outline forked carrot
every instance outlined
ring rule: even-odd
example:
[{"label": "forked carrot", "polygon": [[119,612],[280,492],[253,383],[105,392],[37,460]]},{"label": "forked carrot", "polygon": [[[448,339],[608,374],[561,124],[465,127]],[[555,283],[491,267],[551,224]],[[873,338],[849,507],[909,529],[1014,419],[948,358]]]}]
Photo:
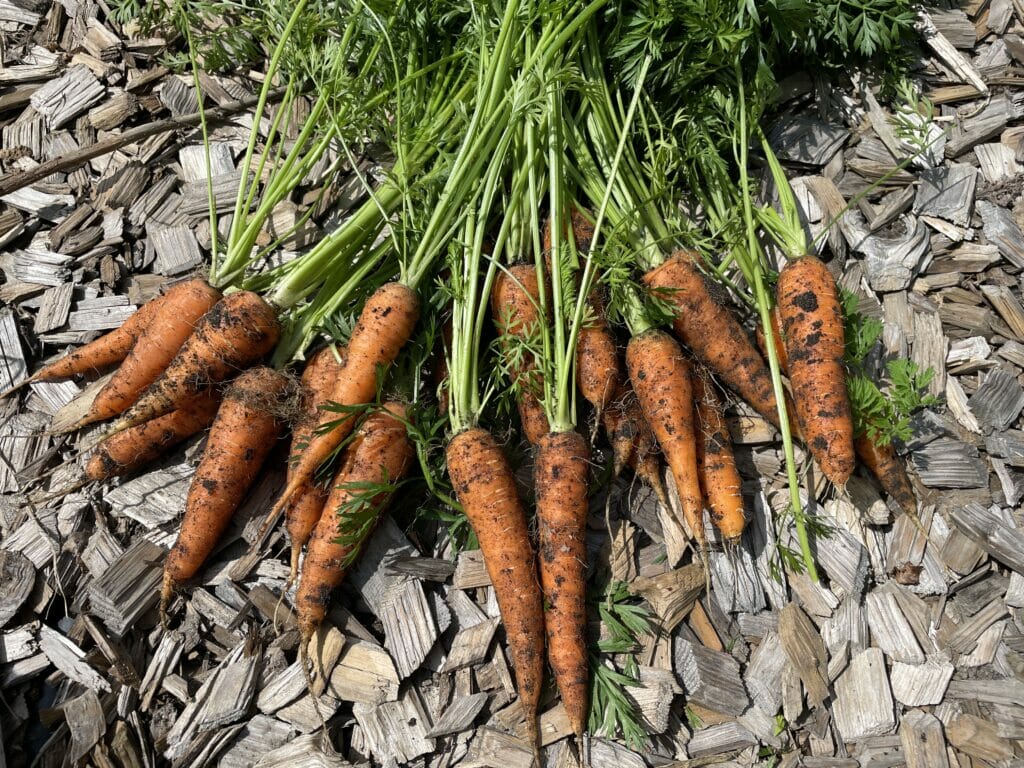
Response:
[{"label": "forked carrot", "polygon": [[[338,360],[331,345],[320,350],[309,360],[301,378],[302,392],[302,408],[298,422],[293,429],[291,448],[288,467],[288,478],[293,474],[293,466],[312,439],[321,414],[320,407],[326,403],[344,363]],[[295,493],[285,510],[285,523],[291,545],[291,581],[296,579],[300,554],[321,516],[329,492],[318,483],[309,481]]]},{"label": "forked carrot", "polygon": [[659,444],[675,480],[684,517],[695,538],[702,553],[706,550],[706,537],[703,527],[703,507],[697,467],[697,437],[694,424],[695,412],[691,368],[677,342],[665,332],[653,329],[632,338],[627,347],[626,358],[628,373],[641,409]]},{"label": "forked carrot", "polygon": [[855,466],[852,414],[846,389],[844,359],[845,343],[841,306],[835,281],[823,262],[812,254],[790,261],[781,271],[777,285],[777,296],[797,414],[809,449],[826,477],[839,488],[844,487]]},{"label": "forked carrot", "polygon": [[673,255],[662,264],[644,275],[645,284],[676,309],[673,326],[681,341],[688,346],[698,360],[709,367],[714,374],[772,424],[778,426],[779,422],[772,381],[766,364],[732,312],[713,297],[705,277],[697,267],[695,254],[680,251]]},{"label": "forked carrot", "polygon": [[698,469],[703,495],[713,523],[728,543],[736,543],[742,535],[746,522],[741,486],[742,481],[737,468],[729,431],[724,418],[723,405],[710,374],[705,367],[698,365],[695,370],[694,381],[697,393],[696,404],[699,434],[697,444]]},{"label": "forked carrot", "polygon": [[[87,414],[73,426],[71,430],[122,414],[132,406],[149,386],[160,377],[193,332],[198,322],[220,300],[220,293],[201,279],[193,279],[172,287],[162,299],[149,321],[138,335],[137,340],[115,373],[95,398]],[[201,391],[201,387],[189,394],[196,395]]]},{"label": "forked carrot", "polygon": [[[511,337],[527,338],[536,331],[539,321],[539,284],[535,267],[529,263],[512,266],[496,275],[491,295],[492,317],[500,336],[505,339],[506,356],[511,364],[511,378],[518,388],[517,399],[524,434],[531,445],[536,445],[548,431],[547,417],[542,406],[536,396],[537,382],[536,364],[531,353],[524,350],[515,351]],[[511,354],[520,354],[522,359],[512,360]]]},{"label": "forked carrot", "polygon": [[194,326],[191,333],[156,379],[112,427],[111,434],[157,417],[174,409],[178,403],[197,394],[210,385],[225,381],[258,361],[275,346],[280,336],[280,329],[275,310],[259,296],[249,291],[238,291],[229,294],[215,304]]},{"label": "forked carrot", "polygon": [[[355,441],[347,447],[342,465],[335,475],[321,516],[310,539],[295,600],[301,644],[303,650],[325,616],[333,590],[341,583],[366,539],[372,531],[392,491],[387,488],[405,477],[414,457],[414,450],[404,423],[405,405],[389,401],[382,409],[369,415],[359,428]],[[367,489],[378,484],[382,487],[375,492]]]},{"label": "forked carrot", "polygon": [[[376,392],[379,371],[390,367],[412,334],[419,317],[419,300],[415,291],[399,282],[384,284],[367,299],[349,341],[345,365],[338,376],[330,397],[331,402],[343,407],[355,407],[372,402]],[[314,477],[315,472],[352,431],[356,418],[353,413],[339,419],[339,414],[325,411],[321,415],[317,431],[297,462],[281,496],[268,516],[268,521],[273,520],[297,491]],[[337,422],[330,430],[324,428],[333,422]]]},{"label": "forked carrot", "polygon": [[289,389],[289,379],[268,367],[257,367],[245,371],[228,388],[210,431],[204,453],[191,483],[178,538],[165,563],[160,605],[161,616],[165,619],[167,607],[176,587],[194,576],[202,566],[222,535],[283,429],[278,410]]},{"label": "forked carrot", "polygon": [[544,671],[544,616],[535,555],[530,539],[526,515],[517,493],[515,477],[502,450],[490,433],[478,426],[456,434],[451,440],[446,451],[447,464],[454,490],[477,536],[487,569],[495,591],[504,626],[522,708],[525,716],[531,744],[537,745],[537,713]]},{"label": "forked carrot", "polygon": [[545,617],[548,657],[571,727],[578,738],[582,738],[586,726],[589,701],[589,669],[586,638],[586,573],[587,569],[586,520],[588,509],[588,480],[590,453],[586,440],[576,431],[548,432],[539,442],[535,465],[536,504],[539,527],[539,559],[541,584],[547,607]]}]

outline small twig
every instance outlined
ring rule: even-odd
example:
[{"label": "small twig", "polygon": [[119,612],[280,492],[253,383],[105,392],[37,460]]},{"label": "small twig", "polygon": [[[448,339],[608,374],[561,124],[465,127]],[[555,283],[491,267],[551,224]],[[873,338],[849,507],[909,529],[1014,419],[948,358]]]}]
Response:
[{"label": "small twig", "polygon": [[[30,170],[0,176],[0,197],[4,196],[44,179],[54,173],[72,170],[91,160],[152,136],[176,130],[198,126],[202,118],[202,112],[194,112],[179,117],[156,121],[130,129],[118,135],[107,138],[83,148],[42,163]],[[207,124],[219,123],[256,105],[259,97],[230,102],[206,112]],[[283,95],[286,89],[282,87],[269,92],[268,101],[275,102]]]}]

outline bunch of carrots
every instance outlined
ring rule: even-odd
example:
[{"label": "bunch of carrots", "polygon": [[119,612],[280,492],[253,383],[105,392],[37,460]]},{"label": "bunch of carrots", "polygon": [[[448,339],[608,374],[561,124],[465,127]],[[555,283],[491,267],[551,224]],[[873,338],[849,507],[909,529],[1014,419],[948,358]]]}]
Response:
[{"label": "bunch of carrots", "polygon": [[[733,225],[730,211],[744,210],[749,240],[733,239],[728,263],[696,250],[676,201],[686,191],[653,178],[652,141],[637,141],[655,122],[645,84],[651,57],[643,59],[628,89],[609,86],[599,30],[601,2],[572,2],[555,14],[507,0],[485,22],[466,17],[464,37],[477,46],[469,60],[435,49],[444,37],[435,29],[410,39],[400,67],[364,36],[397,27],[404,3],[370,25],[355,10],[341,33],[335,66],[380,74],[379,96],[365,100],[396,160],[390,174],[348,219],[295,261],[263,271],[255,244],[273,209],[351,128],[335,117],[320,137],[309,124],[287,141],[279,108],[260,156],[254,128],[227,243],[215,244],[209,276],[182,281],[144,305],[121,327],[41,368],[24,384],[113,372],[75,429],[108,421],[89,451],[81,482],[107,481],[142,469],[172,446],[207,430],[205,447],[189,489],[179,534],[165,564],[159,612],[166,622],[176,593],[200,572],[280,439],[292,432],[285,484],[254,547],[283,515],[303,658],[339,587],[398,488],[429,449],[414,421],[421,400],[436,398],[447,423],[446,468],[456,500],[476,534],[499,603],[530,742],[537,745],[537,713],[547,660],[577,738],[588,728],[589,680],[586,528],[597,430],[603,430],[615,477],[630,467],[663,502],[669,562],[675,567],[690,550],[705,563],[711,545],[705,514],[725,547],[739,546],[748,520],[726,414],[729,396],[742,400],[783,433],[795,495],[791,437],[799,439],[840,494],[860,458],[908,515],[917,512],[913,488],[891,446],[856,432],[846,385],[843,316],[835,280],[804,238],[784,174],[765,142],[764,151],[783,202],[781,215],[750,201],[745,152],[756,134],[743,126],[738,181],[714,180],[730,194],[702,201],[711,230]],[[495,434],[494,403],[507,395],[515,401],[523,434],[533,450],[537,541],[508,460]],[[442,356],[447,374],[434,393],[396,374],[420,336],[427,305],[446,319]],[[266,77],[261,110],[275,76],[288,79],[288,98],[299,98],[299,76],[276,70],[290,34],[303,25],[304,1],[290,15]],[[725,295],[746,284],[758,311],[757,344]],[[776,240],[787,257],[772,294],[759,233]],[[662,457],[675,483],[679,516],[662,481]],[[325,119],[337,106],[321,95],[312,114]],[[347,313],[356,322],[342,335],[331,320]],[[298,378],[289,372],[301,358],[306,361]],[[404,107],[388,113],[388,96]]]}]

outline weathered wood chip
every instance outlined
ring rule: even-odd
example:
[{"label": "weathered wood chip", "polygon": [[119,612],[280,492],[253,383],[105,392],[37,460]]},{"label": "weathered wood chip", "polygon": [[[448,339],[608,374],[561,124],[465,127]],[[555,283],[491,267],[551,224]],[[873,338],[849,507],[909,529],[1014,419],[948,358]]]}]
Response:
[{"label": "weathered wood chip", "polygon": [[110,692],[110,683],[85,661],[86,654],[68,638],[44,624],[39,627],[39,646],[41,651],[51,663],[67,677],[85,687]]},{"label": "weathered wood chip", "polygon": [[469,729],[475,719],[487,702],[488,694],[484,693],[477,693],[466,696],[457,696],[432,728],[425,734],[426,738],[435,738],[461,732]]},{"label": "weathered wood chip", "polygon": [[988,486],[988,465],[975,446],[955,440],[943,439],[934,441],[912,453],[912,462],[923,484],[928,487],[937,488],[982,488]]},{"label": "weathered wood chip", "polygon": [[86,111],[103,97],[106,89],[86,66],[78,64],[70,67],[64,75],[49,81],[33,93],[29,100],[33,108],[45,117],[49,128],[55,130]]},{"label": "weathered wood chip", "polygon": [[1006,521],[999,515],[975,503],[968,503],[964,507],[954,509],[951,513],[951,519],[956,528],[991,556],[1019,573],[1024,574],[1024,531],[1007,525]]},{"label": "weathered wood chip", "polygon": [[954,671],[954,666],[945,656],[934,654],[928,656],[925,662],[920,664],[893,663],[891,674],[891,682],[893,694],[896,700],[908,707],[935,705],[941,702]]},{"label": "weathered wood chip", "polygon": [[35,581],[35,569],[27,557],[21,551],[0,550],[0,628],[4,627],[17,612],[34,587]]},{"label": "weathered wood chip", "polygon": [[780,120],[769,130],[769,141],[776,153],[781,159],[811,165],[821,166],[827,164],[849,136],[849,132],[841,126],[829,125],[810,117],[789,115]]},{"label": "weathered wood chip", "polygon": [[889,657],[895,662],[901,662],[909,664],[922,664],[925,660],[925,655],[916,640],[910,625],[902,612],[894,594],[877,590],[866,595],[865,602],[867,619],[874,642]]},{"label": "weathered wood chip", "polygon": [[190,227],[183,225],[172,227],[151,227],[147,230],[156,253],[156,257],[153,267],[157,273],[169,276],[179,275],[188,272],[203,263],[203,257],[193,231]]},{"label": "weathered wood chip", "polygon": [[70,313],[68,324],[71,331],[101,331],[119,328],[136,310],[135,306],[129,304],[125,296],[105,296],[79,301],[74,311]]},{"label": "weathered wood chip", "polygon": [[681,683],[689,701],[723,714],[740,715],[749,705],[749,699],[739,672],[739,663],[731,655],[713,650],[677,636],[674,641],[674,671]]},{"label": "weathered wood chip", "polygon": [[687,745],[687,750],[693,758],[729,753],[744,749],[758,743],[758,739],[739,723],[734,721],[724,723],[695,731]]},{"label": "weathered wood chip", "polygon": [[90,583],[88,588],[92,612],[103,621],[115,635],[122,636],[144,613],[155,605],[159,595],[165,549],[143,538],[139,538],[124,554],[111,564],[102,576]]},{"label": "weathered wood chip", "polygon": [[217,758],[218,768],[250,768],[270,753],[292,740],[295,731],[287,724],[276,719],[262,715],[255,715],[246,722],[238,733],[233,744]]},{"label": "weathered wood chip", "polygon": [[941,722],[933,715],[917,709],[907,713],[902,717],[899,732],[906,768],[949,768],[946,746]]},{"label": "weathered wood chip", "polygon": [[999,764],[1012,758],[1015,752],[1013,742],[999,736],[998,727],[994,722],[966,713],[959,713],[951,718],[946,724],[946,735],[950,744],[961,752],[992,764]]},{"label": "weathered wood chip", "polygon": [[657,577],[638,577],[629,586],[631,593],[642,596],[651,606],[654,613],[661,621],[661,629],[668,634],[681,622],[705,587],[704,568],[696,562],[679,568],[675,568]]},{"label": "weathered wood chip", "polygon": [[939,217],[961,227],[969,226],[973,207],[978,174],[977,169],[972,166],[956,163],[924,170],[921,174],[913,209],[914,213]]},{"label": "weathered wood chip", "polygon": [[254,764],[252,768],[344,768],[350,765],[338,755],[329,753],[323,749],[323,733],[311,733],[302,735],[288,741],[279,747],[265,754]]},{"label": "weathered wood chip", "polygon": [[500,620],[495,618],[486,620],[461,630],[453,638],[446,660],[440,671],[444,673],[481,663],[486,657],[492,640]]},{"label": "weathered wood chip", "polygon": [[6,664],[30,657],[39,652],[39,646],[37,638],[39,622],[33,622],[12,630],[0,632],[0,664]]},{"label": "weathered wood chip", "polygon": [[981,385],[968,401],[968,405],[981,424],[992,429],[1001,430],[1007,428],[1019,415],[1024,406],[1024,389],[1013,372],[1000,368],[988,372]]},{"label": "weathered wood chip", "polygon": [[998,248],[1001,255],[1017,268],[1024,268],[1024,235],[1009,210],[993,204],[983,199],[976,202],[976,209],[982,218],[985,237]]},{"label": "weathered wood chip", "polygon": [[410,687],[399,700],[375,705],[360,703],[353,704],[353,713],[362,730],[371,754],[382,763],[394,762],[400,764],[409,762],[421,755],[431,753],[435,748],[434,740],[427,735],[432,726],[430,717],[415,688]]},{"label": "weathered wood chip", "polygon": [[327,690],[329,694],[343,701],[358,702],[373,705],[397,699],[400,680],[390,655],[379,646],[363,642],[351,642],[345,646],[340,658],[331,675]]},{"label": "weathered wood chip", "polygon": [[833,710],[836,727],[845,742],[855,742],[867,737],[890,733],[896,725],[891,691],[884,658],[881,649],[869,648],[854,656],[845,672],[836,680]]},{"label": "weathered wood chip", "polygon": [[828,686],[826,670],[826,651],[821,637],[806,614],[794,603],[789,603],[780,611],[778,632],[783,651],[790,664],[796,671],[807,692],[808,699],[813,706],[819,706],[828,695]]},{"label": "weathered wood chip", "polygon": [[60,708],[63,712],[71,735],[70,743],[67,747],[66,758],[75,764],[88,754],[103,736],[106,730],[106,721],[101,704],[95,690],[88,689],[82,694],[62,704]]},{"label": "weathered wood chip", "polygon": [[141,475],[122,484],[108,493],[106,499],[115,515],[134,519],[150,530],[176,518],[181,512],[195,468],[190,461],[182,461]]}]

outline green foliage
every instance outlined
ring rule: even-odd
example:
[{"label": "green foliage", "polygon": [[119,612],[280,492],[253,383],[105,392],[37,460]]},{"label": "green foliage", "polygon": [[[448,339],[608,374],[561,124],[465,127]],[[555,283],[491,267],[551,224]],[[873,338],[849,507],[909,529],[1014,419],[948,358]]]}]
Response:
[{"label": "green foliage", "polygon": [[[640,636],[651,633],[649,614],[643,606],[628,602],[631,596],[624,582],[607,583],[603,594],[596,600],[604,636],[593,644],[591,650],[591,664],[592,680],[589,730],[596,735],[612,738],[619,736],[633,749],[641,749],[646,742],[647,736],[637,717],[634,705],[626,695],[625,688],[639,685],[639,673],[635,657],[631,654],[637,649]],[[609,653],[626,655],[620,671],[602,655]]]},{"label": "green foliage", "polygon": [[358,557],[366,541],[376,525],[387,499],[399,488],[402,482],[392,482],[388,477],[386,470],[382,468],[381,479],[376,481],[352,481],[340,484],[339,488],[344,488],[347,493],[345,499],[339,507],[331,512],[339,517],[339,535],[334,542],[348,549],[338,567],[344,570],[351,566]]}]

